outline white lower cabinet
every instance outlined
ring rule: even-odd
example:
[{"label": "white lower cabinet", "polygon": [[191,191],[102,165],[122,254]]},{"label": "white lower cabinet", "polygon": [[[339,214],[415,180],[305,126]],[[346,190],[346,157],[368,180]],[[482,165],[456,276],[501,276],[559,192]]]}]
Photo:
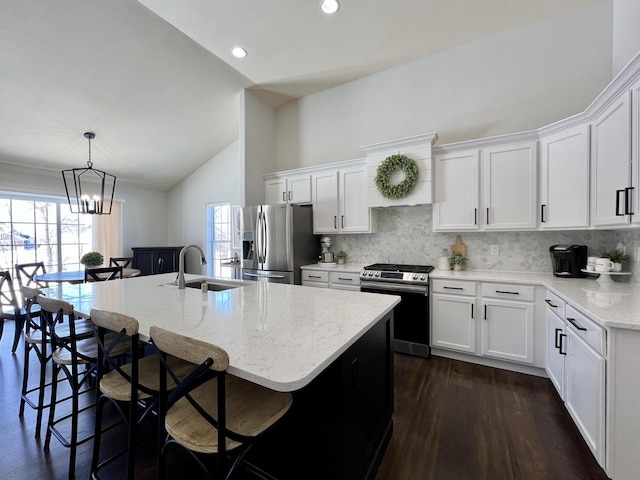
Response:
[{"label": "white lower cabinet", "polygon": [[534,307],[532,303],[483,298],[482,345],[482,355],[502,359],[533,364],[534,360]]},{"label": "white lower cabinet", "polygon": [[344,290],[360,291],[360,284],[359,271],[328,270],[321,270],[303,268],[301,277],[303,286],[309,286],[321,288],[328,288]]},{"label": "white lower cabinet", "polygon": [[547,308],[546,318],[547,322],[547,359],[546,370],[549,377],[561,398],[564,400],[565,396],[565,363],[567,344],[565,329],[565,321],[554,312]]},{"label": "white lower cabinet", "polygon": [[[433,279],[431,289],[432,313],[431,318],[432,346],[452,350],[519,363],[534,364],[535,359],[534,346],[535,319],[534,290],[533,286],[468,282],[453,280]],[[510,299],[515,296],[523,299],[516,301]],[[476,292],[479,287],[479,296]]]},{"label": "white lower cabinet", "polygon": [[476,353],[476,298],[459,295],[432,294],[432,346],[472,353]]}]

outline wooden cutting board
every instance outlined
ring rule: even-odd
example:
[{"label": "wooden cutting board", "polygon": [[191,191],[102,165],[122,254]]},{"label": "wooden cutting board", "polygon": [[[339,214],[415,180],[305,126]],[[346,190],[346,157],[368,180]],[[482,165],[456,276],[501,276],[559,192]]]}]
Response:
[{"label": "wooden cutting board", "polygon": [[456,243],[452,245],[451,246],[450,248],[451,252],[455,251],[459,251],[466,259],[467,255],[467,249],[466,244],[462,243],[460,235],[457,235],[456,239]]}]

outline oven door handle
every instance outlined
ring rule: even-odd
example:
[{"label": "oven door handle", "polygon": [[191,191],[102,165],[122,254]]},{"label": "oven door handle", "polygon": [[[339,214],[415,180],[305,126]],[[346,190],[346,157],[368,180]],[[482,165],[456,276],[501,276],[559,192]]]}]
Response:
[{"label": "oven door handle", "polygon": [[428,295],[428,288],[425,286],[418,286],[402,284],[397,284],[378,282],[369,282],[361,281],[361,289],[364,288],[372,290],[378,290],[382,292],[387,292],[391,293],[396,292],[423,293],[421,294]]}]

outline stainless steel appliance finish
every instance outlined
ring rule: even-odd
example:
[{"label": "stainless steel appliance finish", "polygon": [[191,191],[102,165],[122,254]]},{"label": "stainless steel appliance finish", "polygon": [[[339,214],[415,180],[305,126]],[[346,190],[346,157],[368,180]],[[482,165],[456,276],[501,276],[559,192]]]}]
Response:
[{"label": "stainless steel appliance finish", "polygon": [[402,299],[394,310],[394,351],[429,358],[430,354],[429,323],[429,273],[435,269],[431,266],[392,264],[374,264],[366,267],[360,272],[361,286],[361,291],[375,293],[400,295]]},{"label": "stainless steel appliance finish", "polygon": [[242,208],[243,234],[242,279],[247,280],[294,284],[301,284],[300,266],[317,261],[317,252],[318,238],[313,233],[311,205],[266,205]]}]

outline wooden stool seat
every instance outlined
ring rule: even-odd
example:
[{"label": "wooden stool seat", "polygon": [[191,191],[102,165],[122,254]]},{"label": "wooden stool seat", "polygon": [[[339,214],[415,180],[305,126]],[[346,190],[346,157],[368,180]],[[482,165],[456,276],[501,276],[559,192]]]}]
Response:
[{"label": "wooden stool seat", "polygon": [[[131,383],[116,371],[111,371],[101,378],[99,386],[102,393],[115,400],[126,402],[131,401]],[[138,384],[143,386],[158,393],[160,386],[159,373],[160,369],[158,356],[154,355],[144,357],[138,361]],[[191,371],[193,367],[190,363],[181,360],[175,357],[170,357],[168,360],[174,373],[180,378],[185,378]],[[150,398],[152,395],[139,389],[137,395],[138,400]],[[132,371],[132,364],[125,364],[120,369],[126,374],[130,376]],[[175,382],[167,375],[167,384],[170,389],[175,388]]]},{"label": "wooden stool seat", "polygon": [[[277,392],[233,376],[226,374],[226,428],[245,437],[256,437],[270,427],[288,411],[292,403],[292,396],[288,393]],[[218,431],[198,413],[187,398],[182,398],[171,407],[165,416],[165,426],[169,435],[187,449],[201,453],[212,454],[218,453]],[[189,395],[216,420],[218,405],[217,383],[212,380],[193,390]],[[226,437],[226,451],[233,450],[243,443]]]}]

